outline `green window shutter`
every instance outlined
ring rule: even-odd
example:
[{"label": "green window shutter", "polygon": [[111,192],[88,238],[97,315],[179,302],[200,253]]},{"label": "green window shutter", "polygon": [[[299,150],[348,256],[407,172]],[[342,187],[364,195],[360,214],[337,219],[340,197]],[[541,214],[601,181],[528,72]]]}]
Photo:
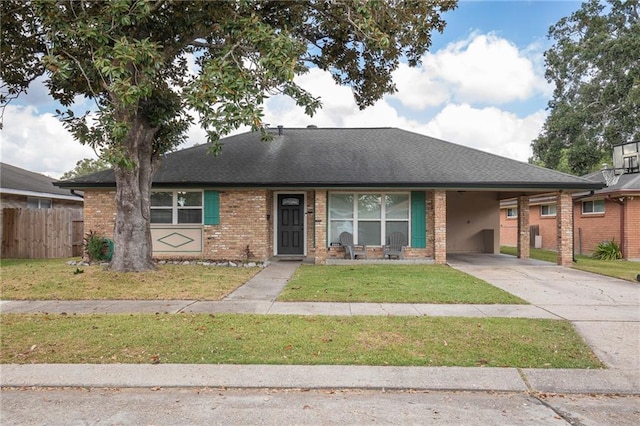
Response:
[{"label": "green window shutter", "polygon": [[219,191],[204,191],[204,225],[217,225],[220,223],[219,204]]},{"label": "green window shutter", "polygon": [[412,191],[411,196],[411,247],[418,248],[426,248],[426,211],[425,202],[426,204],[425,192],[421,191]]}]

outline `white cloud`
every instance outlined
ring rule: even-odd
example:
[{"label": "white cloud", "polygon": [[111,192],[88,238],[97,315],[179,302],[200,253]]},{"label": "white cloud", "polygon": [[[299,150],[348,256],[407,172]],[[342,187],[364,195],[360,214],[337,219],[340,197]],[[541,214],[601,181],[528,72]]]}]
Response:
[{"label": "white cloud", "polygon": [[528,116],[521,118],[512,113],[493,107],[489,107],[478,109],[466,104],[449,104],[438,115],[425,126],[424,130],[428,135],[521,161],[526,161],[531,155],[530,143],[537,136],[544,122],[546,114],[543,110],[534,113]]},{"label": "white cloud", "polygon": [[0,145],[2,149],[2,162],[35,172],[44,174],[56,179],[66,172],[73,169],[78,161],[84,158],[97,158],[91,147],[79,144],[63,126],[59,120],[49,113],[39,114],[36,108],[32,106],[26,107],[9,105],[5,108],[3,121],[4,127],[0,133]]},{"label": "white cloud", "polygon": [[441,105],[450,100],[461,103],[502,104],[515,101],[521,101],[540,93],[546,93],[548,89],[540,68],[537,64],[541,58],[534,45],[521,52],[514,44],[493,34],[473,34],[468,39],[450,44],[435,53],[428,53],[423,58],[423,64],[417,68],[411,68],[403,63],[394,74],[399,93],[392,95],[406,106],[415,109]]}]

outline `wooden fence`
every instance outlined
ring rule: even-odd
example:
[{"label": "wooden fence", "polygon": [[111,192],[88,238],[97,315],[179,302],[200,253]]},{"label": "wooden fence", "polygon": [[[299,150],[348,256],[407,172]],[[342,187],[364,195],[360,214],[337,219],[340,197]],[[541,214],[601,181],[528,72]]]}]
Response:
[{"label": "wooden fence", "polygon": [[83,244],[83,221],[74,219],[72,210],[63,209],[24,209],[4,208],[2,212],[2,235],[1,258],[64,258],[82,256]]}]

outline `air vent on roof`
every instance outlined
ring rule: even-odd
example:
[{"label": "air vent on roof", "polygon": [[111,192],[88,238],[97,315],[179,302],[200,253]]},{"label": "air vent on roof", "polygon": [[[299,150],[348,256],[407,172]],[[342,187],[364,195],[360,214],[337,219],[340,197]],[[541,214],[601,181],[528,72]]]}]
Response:
[{"label": "air vent on roof", "polygon": [[278,135],[281,136],[283,135],[283,125],[279,125],[277,126],[278,130]]},{"label": "air vent on roof", "polygon": [[317,125],[311,124],[312,125],[308,125],[307,128],[310,129],[317,129],[318,127]]}]

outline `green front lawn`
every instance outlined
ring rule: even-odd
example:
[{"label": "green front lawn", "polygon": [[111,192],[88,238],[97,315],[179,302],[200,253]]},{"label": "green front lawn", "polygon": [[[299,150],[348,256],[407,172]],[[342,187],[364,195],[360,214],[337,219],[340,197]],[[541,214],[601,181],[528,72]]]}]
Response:
[{"label": "green front lawn", "polygon": [[278,298],[279,301],[353,302],[378,303],[433,303],[456,304],[527,304],[523,300],[491,285],[482,280],[444,265],[363,265],[335,266],[301,265]]},{"label": "green front lawn", "polygon": [[0,265],[0,297],[4,300],[98,300],[102,299],[125,300],[219,300],[247,281],[261,269],[255,268],[216,267],[197,265],[177,265],[169,264],[160,266],[157,271],[144,273],[118,273],[104,270],[102,266],[69,266],[64,259],[26,260],[2,259]]},{"label": "green front lawn", "polygon": [[474,366],[540,368],[604,368],[567,321],[492,318],[414,317],[356,317],[177,314],[99,315],[32,315],[2,314],[0,318],[2,333],[0,363],[185,363],[347,365],[441,366]]},{"label": "green front lawn", "polygon": [[[580,255],[576,255],[577,262],[573,263],[572,267],[576,269],[622,279],[630,281],[637,282],[637,277],[640,273],[640,262],[636,262],[623,260],[617,260],[611,261],[595,259],[588,256]],[[555,251],[531,248],[530,251],[530,258],[555,263],[557,256]],[[501,253],[515,256],[518,253],[516,247],[501,246]]]}]

